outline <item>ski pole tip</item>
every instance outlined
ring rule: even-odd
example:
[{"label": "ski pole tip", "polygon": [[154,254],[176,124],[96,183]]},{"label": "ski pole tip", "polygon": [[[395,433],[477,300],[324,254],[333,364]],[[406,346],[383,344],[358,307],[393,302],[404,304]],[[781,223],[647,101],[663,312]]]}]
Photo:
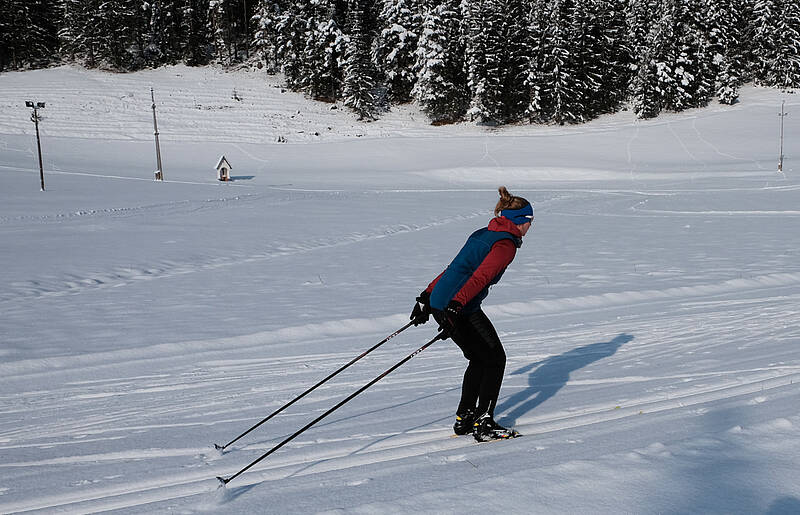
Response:
[{"label": "ski pole tip", "polygon": [[225,479],[225,478],[218,476],[216,478],[220,483],[221,484],[217,487],[220,488],[225,488],[225,487],[227,484],[228,480]]},{"label": "ski pole tip", "polygon": [[219,451],[223,451],[225,448],[225,446],[221,446],[215,443],[214,444],[214,448]]}]

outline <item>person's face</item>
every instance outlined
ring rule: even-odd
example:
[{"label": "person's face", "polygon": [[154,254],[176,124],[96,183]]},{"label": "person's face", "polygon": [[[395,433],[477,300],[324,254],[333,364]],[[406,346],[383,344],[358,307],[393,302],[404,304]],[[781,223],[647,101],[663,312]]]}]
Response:
[{"label": "person's face", "polygon": [[532,220],[531,222],[527,222],[523,224],[517,226],[521,232],[522,236],[525,236],[528,231],[531,227],[532,225]]}]

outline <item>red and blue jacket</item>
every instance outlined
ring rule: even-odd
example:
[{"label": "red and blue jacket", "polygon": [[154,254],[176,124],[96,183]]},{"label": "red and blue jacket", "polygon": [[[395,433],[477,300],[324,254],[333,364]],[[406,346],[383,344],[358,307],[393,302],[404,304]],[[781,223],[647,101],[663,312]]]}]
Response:
[{"label": "red and blue jacket", "polygon": [[434,309],[443,310],[452,299],[463,305],[462,313],[471,313],[480,309],[480,305],[487,295],[490,287],[499,281],[506,268],[512,261],[522,242],[522,236],[516,225],[505,217],[496,217],[490,221],[487,228],[479,229],[472,234],[458,254],[450,264],[426,289],[430,294],[430,306]]}]

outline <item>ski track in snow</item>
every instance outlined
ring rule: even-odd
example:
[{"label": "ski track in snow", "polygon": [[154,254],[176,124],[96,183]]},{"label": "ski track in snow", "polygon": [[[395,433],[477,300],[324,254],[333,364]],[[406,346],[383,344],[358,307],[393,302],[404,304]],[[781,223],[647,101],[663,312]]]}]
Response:
[{"label": "ski track in snow", "polygon": [[[216,475],[229,476],[279,441],[274,439],[245,443],[220,457],[208,446],[169,447],[125,445],[125,450],[99,453],[81,452],[88,443],[130,441],[131,435],[216,427],[248,427],[259,414],[274,410],[318,377],[349,359],[346,353],[315,354],[275,359],[224,359],[229,351],[246,352],[274,343],[300,342],[323,338],[365,336],[392,330],[405,321],[405,313],[376,319],[335,320],[321,324],[309,324],[227,339],[185,342],[53,359],[35,359],[0,364],[0,375],[17,382],[83,370],[126,367],[137,361],[147,361],[154,374],[71,382],[43,391],[30,391],[0,398],[2,414],[15,420],[24,413],[31,422],[13,427],[0,426],[0,451],[64,449],[60,457],[3,460],[0,470],[25,471],[116,467],[127,480],[117,486],[99,477],[76,483],[73,491],[2,504],[0,496],[0,512],[59,511],[88,512],[141,508],[159,503],[190,502],[196,510],[225,508],[230,490],[383,463],[387,466],[412,458],[444,456],[444,460],[460,460],[458,453],[470,452],[476,444],[469,438],[449,438],[449,417],[401,433],[359,432],[357,425],[344,425],[342,438],[318,438],[313,430],[249,472],[226,489],[217,490]],[[500,408],[503,412],[523,411],[514,424],[527,438],[502,445],[522,445],[530,437],[543,438],[587,427],[634,420],[673,410],[705,410],[704,406],[727,400],[761,398],[795,385],[800,378],[800,365],[746,366],[683,374],[623,375],[597,379],[538,380],[528,385],[510,378],[525,376],[512,366],[530,357],[536,363],[553,357],[546,355],[527,356],[517,351],[541,344],[542,335],[519,333],[505,335],[511,361]],[[694,327],[695,316],[665,316],[656,321],[630,316],[621,324],[634,335],[650,332],[652,341],[610,358],[618,370],[684,353],[692,355],[710,342],[742,341],[742,331],[760,336],[783,326],[781,338],[797,338],[798,311],[770,310],[769,303],[798,291],[800,273],[778,273],[676,287],[528,301],[486,306],[487,313],[500,321],[595,311],[610,311],[627,306],[658,312],[660,304],[680,305],[689,313],[704,312],[705,328]],[[73,278],[59,287],[27,284],[2,300],[75,294],[109,284],[151,279],[368,241],[487,215],[477,211],[424,225],[399,224],[336,238],[312,240],[301,245],[276,244],[269,252],[247,255],[229,255],[219,261],[171,263],[125,274],[98,275],[90,279]],[[532,389],[566,389],[640,384],[641,394],[613,402],[604,401],[547,413],[525,408],[530,399],[515,403],[516,394]],[[406,371],[384,379],[383,387],[429,390],[431,369],[418,372]],[[248,388],[247,399],[254,399],[252,418],[242,415],[240,405],[245,399],[221,398],[214,392],[265,383],[272,374],[282,374],[282,385]],[[167,459],[183,463],[179,469],[147,476],[126,473],[127,464]],[[135,215],[137,211],[187,209],[191,202],[136,207],[130,213],[113,209],[74,214],[78,217]],[[330,405],[346,394],[349,386],[342,385],[316,391],[315,405]],[[426,351],[435,369],[459,369],[441,350]],[[546,340],[585,341],[591,335],[562,331],[543,335]],[[71,412],[39,427],[35,422],[65,404]],[[319,407],[290,415],[292,422],[320,414]],[[180,370],[185,355],[194,354],[194,370]],[[145,414],[142,409],[140,398],[151,398]],[[241,202],[249,198],[231,197],[221,202]],[[743,294],[755,296],[753,302],[737,298]],[[59,217],[44,217],[43,223],[57,222]],[[558,196],[545,206],[559,204]],[[268,396],[273,402],[254,401]],[[677,349],[667,342],[681,341]],[[177,369],[178,374],[157,372]],[[560,201],[575,201],[569,195]]]},{"label": "ski track in snow", "polygon": [[[52,390],[25,393],[12,397],[34,415],[46,413],[65,403],[71,407],[69,415],[56,422],[37,427],[0,428],[0,449],[6,452],[20,447],[77,446],[102,439],[127,438],[133,433],[205,423],[186,421],[199,415],[217,414],[214,423],[247,427],[247,419],[222,419],[216,409],[231,399],[214,399],[212,392],[242,383],[255,384],[279,370],[291,370],[290,363],[317,363],[322,369],[347,359],[344,353],[290,357],[271,362],[265,359],[199,362],[201,369],[179,375],[159,374],[102,381],[80,381]],[[537,409],[518,418],[516,426],[526,437],[518,442],[505,442],[509,447],[581,427],[641,418],[672,410],[703,410],[702,406],[723,400],[762,398],[800,381],[800,364],[745,368],[722,368],[699,373],[613,376],[602,379],[570,379],[563,384],[549,384],[544,376],[528,387],[513,378],[525,377],[522,369],[513,370],[514,364],[527,361],[523,350],[555,340],[580,341],[596,331],[592,330],[562,331],[543,335],[510,334],[505,337],[512,361],[499,409],[513,412],[516,392],[534,387],[544,392],[550,387],[570,389],[608,385],[639,384],[640,395],[617,401],[577,406],[569,410],[539,414]],[[33,470],[82,464],[94,466],[116,463],[124,469],[125,462],[170,458],[188,460],[185,470],[127,481],[118,487],[85,485],[76,492],[42,496],[26,501],[0,504],[0,512],[65,510],[87,512],[121,509],[194,496],[221,496],[214,475],[231,475],[245,463],[273,445],[274,441],[252,442],[219,456],[210,446],[173,448],[155,447],[96,454],[72,454],[39,460],[3,461],[0,468]],[[703,290],[682,289],[705,300],[684,304],[685,311],[707,310],[702,331],[696,329],[694,319],[681,313],[659,315],[656,320],[630,315],[623,325],[634,335],[650,333],[649,341],[639,342],[636,336],[605,364],[615,368],[645,361],[657,361],[678,353],[704,352],[710,354],[725,341],[747,341],[748,335],[796,339],[800,312],[786,313],[777,302],[771,310],[769,296],[746,301],[713,300],[715,296],[749,285],[768,291],[792,284],[799,278],[780,276],[719,285]],[[319,440],[313,430],[286,447],[293,452],[278,453],[235,482],[236,488],[379,463],[390,463],[414,457],[444,455],[474,447],[470,437],[450,438],[446,420],[403,432],[351,434],[359,425],[344,424],[342,439]],[[97,405],[115,395],[157,395],[146,418],[172,418],[175,423],[151,425],[125,424],[132,417],[142,418],[141,408],[136,402],[131,409],[114,408],[110,414],[108,404]],[[414,387],[417,374],[410,371],[391,376],[375,387],[396,389],[404,385],[428,390],[430,372],[423,373],[423,384]],[[443,346],[430,350],[426,367],[452,366]],[[273,390],[271,394],[290,398],[309,379],[302,377],[283,383],[284,394]],[[342,396],[350,387],[340,384],[314,402],[323,406]],[[676,348],[663,346],[681,332],[687,335]],[[170,400],[175,389],[197,393]],[[545,362],[554,356],[535,355],[534,362]],[[262,396],[264,390],[247,392],[247,397]],[[190,464],[197,460],[204,465],[198,471]],[[165,362],[156,369],[174,367]],[[588,349],[574,356],[593,354]],[[635,302],[649,302],[640,296]],[[571,304],[580,309],[584,302]],[[232,414],[241,408],[229,408]]]},{"label": "ski track in snow", "polygon": [[[119,510],[136,513],[253,512],[405,513],[492,510],[513,513],[536,507],[543,513],[677,512],[682,513],[795,513],[800,503],[796,483],[800,438],[799,402],[800,274],[797,265],[797,182],[790,158],[783,176],[772,172],[773,92],[746,87],[741,104],[665,115],[657,120],[634,122],[626,112],[579,127],[516,126],[496,130],[464,124],[432,129],[411,106],[399,106],[376,123],[358,124],[351,113],[275,89],[278,79],[256,73],[175,67],[120,75],[70,68],[3,74],[0,125],[2,187],[14,188],[0,216],[0,232],[15,245],[7,257],[32,261],[12,269],[0,292],[0,309],[9,317],[2,329],[15,338],[0,363],[0,512],[86,513]],[[496,324],[508,355],[497,420],[522,432],[523,439],[478,445],[471,437],[452,437],[450,426],[465,362],[453,342],[439,342],[222,489],[214,476],[230,476],[432,337],[436,325],[411,328],[220,454],[212,444],[226,442],[409,320],[391,289],[369,314],[361,313],[361,290],[386,275],[410,292],[429,271],[419,254],[444,251],[447,234],[491,215],[470,202],[495,197],[500,182],[536,201],[537,226],[525,259],[518,259],[484,309]],[[161,131],[178,171],[162,185],[90,154],[91,140],[140,142],[152,140],[149,85],[155,81]],[[298,276],[296,290],[234,319],[214,318],[194,337],[172,330],[172,313],[241,309],[223,301],[262,302],[277,282],[266,282],[256,296],[233,296],[225,288],[249,289],[252,275],[276,272]],[[46,160],[45,171],[63,188],[37,196],[18,186],[39,173],[32,128],[16,99],[28,95],[48,100],[42,135],[61,138],[59,162]],[[227,184],[191,180],[204,170],[188,141],[236,151],[269,180]],[[178,283],[190,296],[168,298],[192,305],[128,325],[128,314],[96,315],[81,303],[120,302],[118,310],[153,300]],[[135,247],[131,241],[167,218],[156,241],[178,243],[163,257],[153,242],[128,261],[82,253],[78,245]],[[310,237],[299,224],[262,240],[264,218],[298,214],[320,226]],[[277,135],[315,150],[338,164],[289,162],[300,154],[275,152]],[[317,299],[324,285],[302,280],[326,260],[333,260],[341,290]],[[38,318],[39,307],[87,317],[87,324],[66,328]],[[52,239],[66,245],[74,237],[76,257],[56,247],[44,272],[35,264]],[[229,228],[235,235],[210,247],[197,242],[208,235],[226,236]],[[83,332],[96,333],[97,353],[81,347]],[[245,319],[271,309],[279,315],[262,325]],[[364,167],[351,152],[372,149]],[[239,283],[218,280],[240,267]],[[355,278],[348,270],[360,266],[370,279]],[[343,144],[363,136],[373,147]],[[200,224],[230,223],[215,233]],[[407,171],[382,165],[400,158]],[[272,268],[241,266],[271,260]],[[729,119],[750,132],[733,132]],[[205,335],[218,322],[225,330]]]},{"label": "ski track in snow", "polygon": [[[370,435],[363,440],[386,438],[392,443],[370,444],[370,450],[362,450],[363,443],[347,438],[348,445],[339,445],[335,451],[305,455],[301,459],[279,458],[256,468],[247,476],[236,483],[237,488],[291,477],[321,473],[441,452],[468,448],[474,445],[470,437],[448,438],[449,430],[439,429],[409,434]],[[666,398],[659,396],[629,400],[624,407],[597,406],[585,409],[579,414],[535,418],[516,426],[529,437],[595,424],[601,424],[629,417],[639,417],[667,410],[690,408],[714,401],[739,397],[754,393],[769,394],[770,390],[796,383],[800,377],[800,367],[791,367],[791,372],[770,371],[727,384],[706,387],[700,391],[673,393]],[[20,512],[58,508],[84,512],[112,510],[213,492],[218,485],[217,481],[209,478],[210,474],[229,475],[237,471],[236,467],[222,469],[216,466],[214,471],[194,472],[129,482],[119,488],[93,488],[88,491],[70,495],[50,496],[45,495],[33,502],[0,505],[4,512]],[[155,448],[99,455],[86,455],[41,461],[3,464],[2,467],[30,467],[182,456],[194,456],[212,452],[207,448],[163,449]],[[309,443],[297,442],[292,446],[303,447]],[[747,371],[735,371],[740,376]]]},{"label": "ski track in snow", "polygon": [[[361,439],[346,438],[347,445],[339,445],[332,451],[307,454],[298,459],[278,458],[254,468],[250,474],[236,482],[237,488],[306,475],[322,473],[419,456],[470,448],[474,445],[470,437],[448,438],[449,429],[438,429],[409,434],[370,435]],[[800,367],[791,367],[790,371],[773,370],[742,379],[747,371],[731,371],[741,377],[732,383],[705,387],[699,391],[685,392],[674,392],[670,395],[628,400],[623,407],[598,406],[586,408],[579,414],[568,414],[524,420],[516,427],[529,437],[590,425],[607,423],[630,417],[641,417],[667,410],[691,408],[722,399],[731,399],[757,393],[768,395],[770,390],[794,384],[800,379]],[[238,471],[238,466],[193,472],[128,482],[121,487],[93,488],[72,495],[42,496],[34,502],[14,503],[0,506],[4,512],[21,512],[53,509],[88,512],[126,508],[185,497],[212,493],[218,486],[217,481],[209,478],[215,474],[225,476]],[[209,448],[194,448],[174,449],[154,448],[99,455],[85,455],[32,462],[8,463],[1,467],[30,467],[116,461],[211,454]],[[364,443],[385,437],[390,443],[368,444],[369,450],[363,450]],[[312,442],[296,442],[291,447],[301,448]]]},{"label": "ski track in snow", "polygon": [[[335,335],[351,335],[376,330],[391,331],[403,322],[405,315],[398,314],[378,319],[364,320],[337,320],[319,324],[310,324],[221,340],[197,341],[141,347],[135,350],[109,351],[86,355],[26,360],[0,364],[0,374],[9,377],[55,369],[68,369],[132,359],[153,359],[206,351],[212,352],[219,347],[243,349],[310,338],[323,338]],[[730,280],[711,284],[670,288],[659,290],[627,291],[570,298],[516,302],[500,305],[486,306],[485,311],[490,317],[519,317],[606,309],[617,306],[648,304],[668,300],[698,298],[774,288],[794,288],[800,285],[800,274],[785,273]]]},{"label": "ski track in snow", "polygon": [[[195,258],[188,262],[163,261],[150,263],[146,268],[125,267],[86,277],[66,276],[62,280],[42,279],[12,282],[9,288],[0,294],[0,304],[30,298],[74,295],[99,288],[117,288],[137,281],[152,280],[199,272],[238,266],[244,264],[359,243],[416,231],[422,231],[450,223],[487,216],[485,212],[475,212],[470,214],[444,218],[427,224],[402,224],[379,227],[367,233],[352,233],[330,238],[320,238],[300,243],[292,242],[276,243],[256,254],[231,254],[220,257]],[[164,208],[174,209],[178,205],[191,206],[194,202],[185,201],[155,206],[145,206],[133,208],[115,208],[37,217],[40,222],[90,216],[125,216],[147,211],[149,215]],[[204,209],[216,202],[237,202],[245,199],[237,197],[209,200],[193,209]]]}]

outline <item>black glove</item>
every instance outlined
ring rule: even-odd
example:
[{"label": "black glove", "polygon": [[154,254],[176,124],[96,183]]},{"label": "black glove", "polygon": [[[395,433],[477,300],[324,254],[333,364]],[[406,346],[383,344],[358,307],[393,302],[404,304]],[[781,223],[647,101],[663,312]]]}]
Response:
[{"label": "black glove", "polygon": [[424,290],[416,299],[416,303],[409,318],[415,326],[426,323],[429,319],[431,311],[429,305],[430,293]]},{"label": "black glove", "polygon": [[443,332],[444,338],[450,337],[455,329],[456,321],[459,317],[463,308],[462,304],[454,300],[451,300],[442,313],[443,316],[437,318],[439,325],[439,330]]}]

